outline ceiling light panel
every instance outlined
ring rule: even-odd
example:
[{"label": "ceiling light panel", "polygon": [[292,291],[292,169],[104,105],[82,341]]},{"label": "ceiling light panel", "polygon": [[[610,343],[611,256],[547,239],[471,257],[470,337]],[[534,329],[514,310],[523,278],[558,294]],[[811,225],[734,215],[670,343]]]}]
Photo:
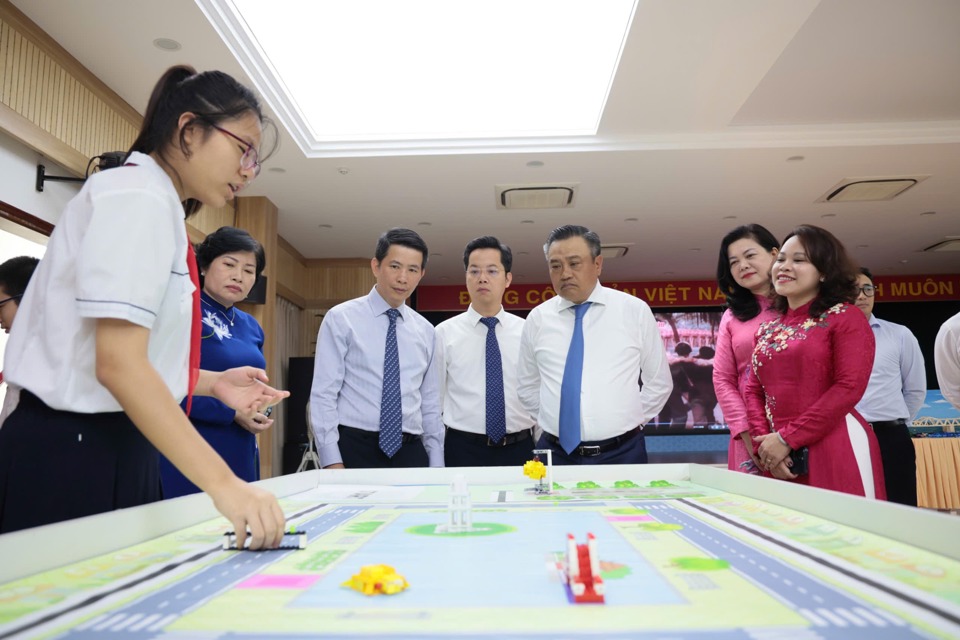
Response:
[{"label": "ceiling light panel", "polygon": [[272,107],[306,152],[319,145],[355,142],[506,139],[595,135],[636,7],[636,0],[407,0],[352,0],[348,2],[324,0],[197,0],[199,4]]}]

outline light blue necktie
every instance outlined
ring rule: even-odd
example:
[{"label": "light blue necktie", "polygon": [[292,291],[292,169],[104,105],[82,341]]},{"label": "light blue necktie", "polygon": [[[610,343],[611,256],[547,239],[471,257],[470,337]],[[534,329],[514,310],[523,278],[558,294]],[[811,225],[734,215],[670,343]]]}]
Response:
[{"label": "light blue necktie", "polygon": [[398,348],[396,334],[396,322],[399,315],[399,310],[390,308],[386,312],[389,317],[389,327],[386,335],[379,435],[379,447],[388,457],[392,458],[402,445],[402,411],[399,366]]},{"label": "light blue necktie", "polygon": [[495,316],[479,320],[488,328],[486,340],[486,434],[492,442],[499,444],[506,434],[506,422],[502,363],[500,350],[495,330],[498,320]]},{"label": "light blue necktie", "polygon": [[583,327],[583,317],[592,302],[585,302],[573,307],[575,314],[575,325],[566,360],[561,390],[559,421],[559,439],[562,448],[569,454],[581,443],[581,390],[584,350]]}]

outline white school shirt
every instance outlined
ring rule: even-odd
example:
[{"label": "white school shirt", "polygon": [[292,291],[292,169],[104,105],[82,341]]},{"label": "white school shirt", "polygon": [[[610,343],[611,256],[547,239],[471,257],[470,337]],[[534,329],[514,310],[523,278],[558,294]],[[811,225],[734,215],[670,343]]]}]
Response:
[{"label": "white school shirt", "polygon": [[97,318],[121,319],[150,329],[148,357],[178,402],[186,395],[194,287],[187,269],[187,241],[183,207],[169,177],[150,156],[132,152],[126,166],[94,174],[67,205],[20,304],[7,348],[5,375],[10,384],[28,390],[54,409],[84,413],[121,412],[120,404],[96,378],[95,330]]},{"label": "white school shirt", "polygon": [[[581,441],[586,442],[600,441],[617,436],[646,423],[661,410],[672,390],[672,380],[663,342],[653,315],[647,304],[634,296],[604,287],[598,282],[588,299],[592,304],[583,317],[584,353],[581,393]],[[532,309],[524,324],[518,366],[518,391],[524,406],[538,418],[538,424],[546,432],[558,437],[560,394],[566,359],[575,323],[574,304],[558,295]],[[643,390],[638,386],[642,376]]]},{"label": "white school shirt", "polygon": [[[440,323],[436,328],[436,353],[442,402],[442,419],[446,426],[462,431],[479,434],[486,434],[486,344],[488,329],[481,321],[482,316],[471,305],[466,312]],[[518,316],[505,312],[502,307],[495,317],[499,320],[495,330],[502,363],[507,434],[531,429],[535,424],[535,417],[523,407],[517,392],[517,363],[524,320]]]}]

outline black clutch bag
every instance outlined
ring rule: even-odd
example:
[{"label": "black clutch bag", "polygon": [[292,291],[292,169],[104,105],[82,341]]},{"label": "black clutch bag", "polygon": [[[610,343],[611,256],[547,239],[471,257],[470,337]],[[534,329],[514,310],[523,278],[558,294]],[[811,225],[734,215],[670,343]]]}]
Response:
[{"label": "black clutch bag", "polygon": [[809,452],[808,447],[804,446],[799,449],[792,450],[789,457],[792,462],[790,469],[791,473],[798,476],[808,474],[808,456]]}]

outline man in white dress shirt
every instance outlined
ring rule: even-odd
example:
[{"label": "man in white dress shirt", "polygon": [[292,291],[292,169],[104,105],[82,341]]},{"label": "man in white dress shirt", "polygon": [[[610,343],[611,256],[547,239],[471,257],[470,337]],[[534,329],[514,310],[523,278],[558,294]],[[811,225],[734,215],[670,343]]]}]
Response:
[{"label": "man in white dress shirt", "polygon": [[522,404],[535,415],[543,433],[537,446],[553,449],[553,460],[559,464],[632,464],[648,462],[642,427],[661,410],[673,387],[664,346],[654,316],[646,303],[634,296],[602,286],[599,282],[602,266],[601,245],[597,234],[582,226],[568,225],[553,230],[544,247],[553,288],[558,295],[533,309],[524,324],[518,367],[518,388]]},{"label": "man in white dress shirt", "polygon": [[939,385],[942,395],[955,407],[960,410],[960,312],[944,322],[939,331],[935,341],[934,351],[936,372]]},{"label": "man in white dress shirt", "polygon": [[522,406],[517,391],[517,360],[524,319],[503,310],[502,299],[512,280],[512,251],[495,237],[483,236],[468,243],[464,252],[466,284],[472,303],[467,311],[438,325],[436,329],[436,356],[439,365],[442,411],[446,432],[444,448],[445,466],[500,466],[523,465],[532,455],[535,418]]}]

